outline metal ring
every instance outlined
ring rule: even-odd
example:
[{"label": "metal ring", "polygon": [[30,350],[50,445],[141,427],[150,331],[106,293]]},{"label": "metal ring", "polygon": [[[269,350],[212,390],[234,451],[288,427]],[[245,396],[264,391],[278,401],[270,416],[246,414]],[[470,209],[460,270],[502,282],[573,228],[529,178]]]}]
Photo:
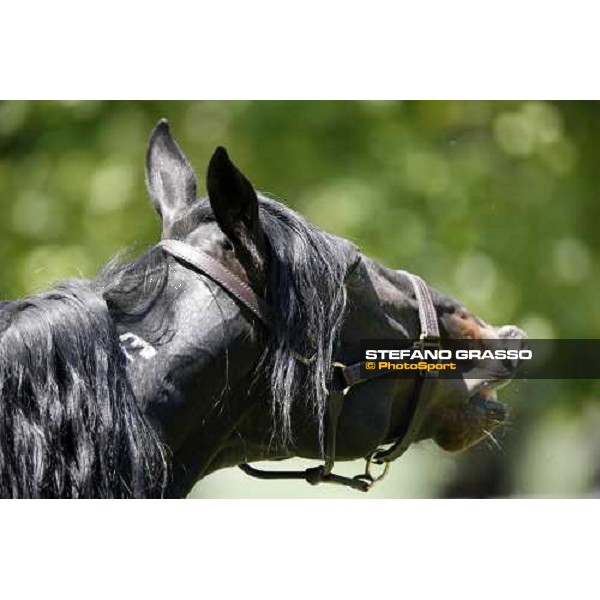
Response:
[{"label": "metal ring", "polygon": [[374,463],[374,457],[376,453],[375,451],[366,458],[365,476],[370,479],[373,484],[377,482],[382,480],[387,474],[390,466],[390,462],[383,462],[383,467],[383,471],[377,476],[373,476],[371,470],[373,464],[382,464],[382,463]]}]

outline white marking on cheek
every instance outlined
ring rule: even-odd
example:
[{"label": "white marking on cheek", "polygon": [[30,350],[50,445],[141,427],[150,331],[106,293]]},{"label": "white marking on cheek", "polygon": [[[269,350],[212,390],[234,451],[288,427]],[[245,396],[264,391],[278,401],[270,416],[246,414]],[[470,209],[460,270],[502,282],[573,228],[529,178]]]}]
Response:
[{"label": "white marking on cheek", "polygon": [[152,358],[156,355],[157,352],[155,348],[149,344],[145,347],[144,347],[140,353],[140,356],[145,359],[148,360]]},{"label": "white marking on cheek", "polygon": [[134,360],[130,351],[136,351],[139,356],[145,360],[152,359],[157,353],[156,349],[142,338],[131,332],[128,332],[120,336],[119,340],[120,340],[124,353],[128,360]]}]

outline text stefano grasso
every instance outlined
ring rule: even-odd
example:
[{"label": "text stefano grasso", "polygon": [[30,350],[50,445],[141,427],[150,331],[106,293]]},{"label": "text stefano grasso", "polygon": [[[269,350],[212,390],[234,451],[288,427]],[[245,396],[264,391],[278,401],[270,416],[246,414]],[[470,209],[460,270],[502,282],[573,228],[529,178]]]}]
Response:
[{"label": "text stefano grasso", "polygon": [[433,349],[423,348],[409,348],[405,349],[369,349],[365,351],[365,359],[370,361],[381,360],[407,360],[411,361],[420,360],[530,360],[534,357],[531,349],[487,349],[483,350],[475,349],[445,349],[437,348]]}]

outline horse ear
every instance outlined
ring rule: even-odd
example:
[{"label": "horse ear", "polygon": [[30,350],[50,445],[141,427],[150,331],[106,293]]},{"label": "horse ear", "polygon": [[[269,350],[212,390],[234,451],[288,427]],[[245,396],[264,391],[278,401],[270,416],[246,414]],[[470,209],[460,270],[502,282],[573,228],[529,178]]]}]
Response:
[{"label": "horse ear", "polygon": [[207,189],[211,205],[217,222],[224,233],[235,243],[247,244],[258,240],[260,228],[259,223],[258,200],[256,193],[252,185],[230,160],[224,147],[218,147],[211,158],[207,173]]},{"label": "horse ear", "polygon": [[189,162],[171,135],[167,120],[162,119],[155,127],[150,137],[146,158],[146,186],[153,203],[163,222],[163,229],[174,222],[196,199],[196,177]]}]

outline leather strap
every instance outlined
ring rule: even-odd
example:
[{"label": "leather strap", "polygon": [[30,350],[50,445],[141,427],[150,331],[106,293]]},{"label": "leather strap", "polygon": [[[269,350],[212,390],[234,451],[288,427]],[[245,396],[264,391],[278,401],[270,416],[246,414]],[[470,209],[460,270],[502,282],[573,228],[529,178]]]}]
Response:
[{"label": "leather strap", "polygon": [[259,479],[268,480],[304,480],[312,485],[317,485],[321,483],[328,483],[341,485],[351,487],[359,491],[368,492],[373,482],[368,479],[362,474],[352,477],[348,477],[326,472],[323,465],[302,470],[266,470],[258,469],[246,463],[237,466],[246,474]]},{"label": "leather strap", "polygon": [[169,254],[193,267],[207,276],[218,284],[245,307],[253,313],[265,326],[269,327],[269,308],[265,301],[253,291],[251,287],[212,257],[206,253],[186,243],[172,239],[160,240],[158,245]]},{"label": "leather strap", "polygon": [[362,375],[365,371],[364,367],[368,361],[361,361],[350,365],[338,365],[334,366],[334,390],[343,390],[363,382],[385,375],[386,371],[378,371],[368,372],[366,376]]},{"label": "leather strap", "polygon": [[421,328],[420,339],[425,340],[438,341],[440,337],[437,315],[429,289],[424,281],[418,276],[406,271],[398,271],[408,277],[413,287],[418,304],[418,309]]},{"label": "leather strap", "polygon": [[401,432],[391,447],[385,450],[379,450],[374,455],[372,460],[376,463],[388,463],[392,462],[403,455],[415,438],[427,414],[427,409],[432,395],[434,378],[426,376],[420,376],[416,378],[408,409],[408,413]]},{"label": "leather strap", "polygon": [[[425,373],[421,372],[415,383],[408,408],[408,412],[401,430],[392,446],[386,450],[377,451],[372,458],[375,463],[390,463],[403,455],[415,438],[427,414],[427,410],[433,391],[433,383],[437,377],[437,372]],[[440,341],[440,334],[436,310],[428,287],[424,281],[418,276],[405,271],[398,271],[408,277],[412,285],[418,305],[418,309],[421,329],[420,341],[415,343],[415,346],[420,347],[427,343],[439,345]]]}]

